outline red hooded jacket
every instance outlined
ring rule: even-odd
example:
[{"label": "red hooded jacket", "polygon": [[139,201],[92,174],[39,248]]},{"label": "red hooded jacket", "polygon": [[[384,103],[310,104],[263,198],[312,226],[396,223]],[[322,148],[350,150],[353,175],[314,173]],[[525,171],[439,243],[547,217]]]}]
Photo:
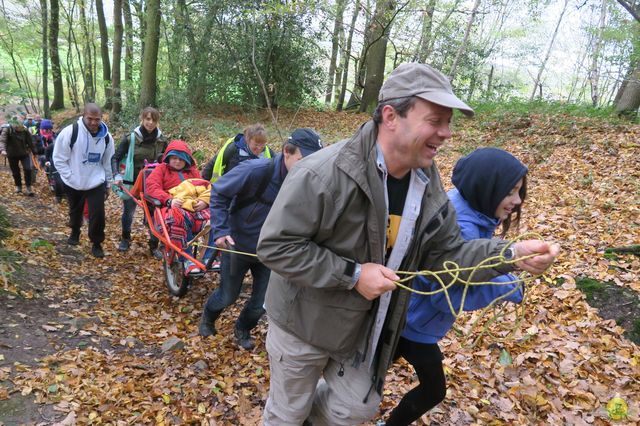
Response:
[{"label": "red hooded jacket", "polygon": [[[172,140],[168,145],[165,151],[162,159],[162,163],[155,168],[148,177],[146,181],[146,194],[157,199],[164,205],[171,197],[167,190],[179,185],[182,181],[193,178],[201,178],[201,176],[191,152],[186,142],[179,140]],[[186,166],[180,171],[174,169],[169,166],[167,155],[172,150],[180,151],[186,153],[191,160],[191,164]]]}]

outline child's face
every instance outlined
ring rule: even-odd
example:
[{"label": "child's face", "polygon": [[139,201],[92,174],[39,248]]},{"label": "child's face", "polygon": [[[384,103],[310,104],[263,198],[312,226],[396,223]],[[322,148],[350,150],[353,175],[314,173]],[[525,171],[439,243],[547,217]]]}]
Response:
[{"label": "child's face", "polygon": [[177,170],[181,170],[186,166],[186,162],[182,159],[176,156],[170,156],[169,159],[169,166],[174,169]]},{"label": "child's face", "polygon": [[508,194],[501,202],[498,206],[495,213],[495,217],[501,220],[505,220],[512,213],[516,207],[522,203],[522,201],[519,195],[519,191],[523,184],[523,179],[520,179]]}]

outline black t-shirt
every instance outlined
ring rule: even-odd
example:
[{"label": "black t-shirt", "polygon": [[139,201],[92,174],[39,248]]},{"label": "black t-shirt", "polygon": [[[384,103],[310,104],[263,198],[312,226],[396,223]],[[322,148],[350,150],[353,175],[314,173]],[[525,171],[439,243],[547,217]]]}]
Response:
[{"label": "black t-shirt", "polygon": [[409,187],[411,175],[409,171],[405,176],[400,179],[397,179],[390,175],[387,178],[387,188],[389,207],[389,211],[387,227],[387,233],[386,256],[387,260],[390,255],[396,240]]}]

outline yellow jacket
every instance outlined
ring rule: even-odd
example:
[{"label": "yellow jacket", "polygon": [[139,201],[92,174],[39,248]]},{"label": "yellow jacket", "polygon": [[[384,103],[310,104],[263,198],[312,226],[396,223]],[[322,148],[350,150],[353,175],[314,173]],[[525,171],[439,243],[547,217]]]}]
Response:
[{"label": "yellow jacket", "polygon": [[195,211],[194,208],[195,203],[199,200],[203,201],[209,206],[210,198],[211,186],[210,182],[200,178],[193,178],[182,181],[178,186],[172,188],[168,191],[172,198],[175,198],[183,200],[182,208],[189,211]]}]

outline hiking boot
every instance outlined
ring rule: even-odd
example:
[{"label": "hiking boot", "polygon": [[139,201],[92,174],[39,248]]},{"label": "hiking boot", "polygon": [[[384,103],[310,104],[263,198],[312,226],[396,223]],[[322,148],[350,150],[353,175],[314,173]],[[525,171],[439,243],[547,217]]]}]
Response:
[{"label": "hiking boot", "polygon": [[250,334],[250,330],[242,330],[236,327],[234,329],[234,335],[236,339],[239,346],[246,350],[252,350],[255,346],[254,341]]},{"label": "hiking boot", "polygon": [[215,327],[214,321],[210,321],[206,316],[203,311],[198,328],[199,335],[203,337],[207,337],[216,335],[217,331]]},{"label": "hiking boot", "polygon": [[55,200],[56,204],[60,204],[62,201],[62,197],[60,196],[55,196]]},{"label": "hiking boot", "polygon": [[80,232],[72,231],[71,235],[68,238],[67,243],[70,245],[76,246],[80,244],[79,243]]},{"label": "hiking boot", "polygon": [[118,251],[123,252],[128,251],[130,248],[131,241],[128,239],[123,238],[122,240],[121,238],[119,245],[117,249]]},{"label": "hiking boot", "polygon": [[29,196],[33,197],[35,194],[30,186],[27,186],[26,191],[26,195]]},{"label": "hiking boot", "polygon": [[91,251],[92,255],[97,258],[104,258],[105,255],[100,243],[93,243]]},{"label": "hiking boot", "polygon": [[22,187],[20,186],[16,186],[16,188],[15,193],[18,194],[22,194]]}]

